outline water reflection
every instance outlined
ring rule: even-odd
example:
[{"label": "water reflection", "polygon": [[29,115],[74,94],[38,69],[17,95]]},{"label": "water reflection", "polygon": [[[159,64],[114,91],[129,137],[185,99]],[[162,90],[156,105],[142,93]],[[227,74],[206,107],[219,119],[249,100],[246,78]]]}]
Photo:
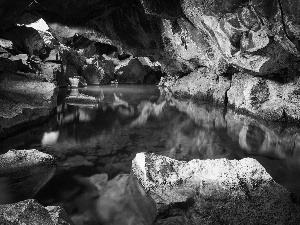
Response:
[{"label": "water reflection", "polygon": [[[36,148],[41,151],[54,155],[58,160],[58,170],[55,176],[35,197],[45,205],[60,205],[65,208],[77,224],[117,224],[124,220],[124,224],[135,224],[137,220],[147,221],[151,220],[152,211],[140,211],[144,207],[138,204],[146,204],[147,200],[141,200],[142,194],[135,191],[140,197],[133,197],[130,190],[122,188],[128,184],[128,175],[119,174],[130,174],[131,162],[137,152],[153,152],[180,160],[225,158],[232,159],[240,159],[246,157],[252,157],[258,160],[267,170],[276,181],[282,184],[295,193],[300,195],[300,154],[300,130],[295,127],[285,127],[279,124],[268,123],[245,116],[238,115],[229,110],[225,113],[223,109],[214,107],[200,102],[196,103],[190,101],[178,100],[153,86],[117,85],[119,86],[108,86],[80,88],[68,93],[76,95],[80,93],[92,96],[102,100],[96,105],[70,105],[63,102],[57,107],[57,116],[47,123],[0,142],[1,151],[5,151],[12,148]],[[135,202],[131,199],[140,199]]]}]

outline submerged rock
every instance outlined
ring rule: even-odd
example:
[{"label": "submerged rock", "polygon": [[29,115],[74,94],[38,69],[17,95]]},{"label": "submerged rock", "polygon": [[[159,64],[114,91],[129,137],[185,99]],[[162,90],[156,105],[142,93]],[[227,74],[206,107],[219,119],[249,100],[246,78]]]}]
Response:
[{"label": "submerged rock", "polygon": [[65,101],[69,104],[98,104],[99,102],[99,100],[94,97],[79,93],[78,95],[74,95],[66,97]]},{"label": "submerged rock", "polygon": [[[155,218],[156,214],[155,203],[144,191],[140,186],[135,177],[131,175],[124,174],[120,175],[109,181],[99,190],[99,183],[97,183],[99,191],[99,197],[96,202],[98,214],[104,224],[118,225],[119,224],[128,225],[132,224],[143,225],[148,225],[152,224]],[[94,182],[96,181],[94,178]]]},{"label": "submerged rock", "polygon": [[53,157],[47,154],[38,151],[34,149],[32,150],[11,150],[4,154],[0,155],[0,176],[1,182],[0,187],[1,191],[0,204],[14,202],[22,199],[31,198],[51,179],[55,172],[56,168]]},{"label": "submerged rock", "polygon": [[156,224],[192,224],[196,223],[207,224],[243,224],[247,223],[256,224],[296,224],[300,219],[300,204],[293,200],[291,193],[275,182],[272,178],[265,170],[255,159],[247,158],[240,160],[229,160],[225,159],[207,160],[193,160],[189,162],[179,161],[150,153],[138,153],[132,163],[132,171],[148,194],[154,199],[160,212],[164,217],[156,220]]},{"label": "submerged rock", "polygon": [[0,223],[3,224],[26,225],[38,224],[49,225],[72,225],[74,224],[70,219],[65,211],[61,207],[57,206],[52,206],[44,207],[35,200],[30,198],[29,200],[22,201],[17,203],[4,205],[0,205]]}]

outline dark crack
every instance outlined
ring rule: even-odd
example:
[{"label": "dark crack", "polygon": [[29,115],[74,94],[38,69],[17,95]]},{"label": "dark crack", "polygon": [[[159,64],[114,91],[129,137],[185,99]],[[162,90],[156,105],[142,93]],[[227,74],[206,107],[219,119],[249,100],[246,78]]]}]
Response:
[{"label": "dark crack", "polygon": [[292,40],[289,36],[287,32],[286,25],[284,19],[284,15],[283,8],[281,2],[281,0],[278,0],[278,4],[281,12],[281,18],[284,32],[287,38],[292,42]]}]

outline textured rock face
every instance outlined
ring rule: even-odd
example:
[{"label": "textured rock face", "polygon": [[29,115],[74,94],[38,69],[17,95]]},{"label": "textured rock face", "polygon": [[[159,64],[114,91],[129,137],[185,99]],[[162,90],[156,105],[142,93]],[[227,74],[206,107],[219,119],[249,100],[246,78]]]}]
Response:
[{"label": "textured rock face", "polygon": [[32,78],[24,78],[22,74],[18,75],[10,73],[11,74],[3,73],[0,76],[2,78],[0,82],[0,101],[1,105],[0,114],[0,135],[5,136],[6,134],[14,131],[14,129],[21,125],[28,124],[35,121],[35,120],[49,116],[56,105],[56,88],[53,83],[43,82],[36,80],[32,80]]},{"label": "textured rock face", "polygon": [[226,93],[230,86],[230,80],[226,78],[211,72],[209,72],[205,69],[200,69],[178,80],[172,85],[171,90],[177,97],[189,97],[196,98],[199,100],[211,100],[220,104],[224,104],[226,100]]},{"label": "textured rock face", "polygon": [[53,157],[47,154],[40,152],[36,150],[11,150],[6,153],[1,155],[0,156],[0,167],[1,183],[0,188],[2,193],[0,199],[0,204],[16,202],[17,201],[28,198],[32,198],[53,176],[56,169]]},{"label": "textured rock face", "polygon": [[172,220],[174,224],[179,224],[183,222],[187,224],[200,223],[206,224],[217,223],[241,224],[248,223],[256,224],[267,223],[293,224],[300,219],[299,214],[300,208],[299,203],[293,202],[289,192],[281,186],[276,183],[265,170],[256,160],[248,158],[240,160],[228,160],[224,159],[210,160],[193,160],[189,162],[177,161],[166,157],[160,156],[150,153],[138,153],[133,161],[132,168],[132,172],[138,179],[145,190],[155,201],[160,211],[176,211],[176,203],[180,210],[180,203],[182,204],[181,208],[184,213],[177,209],[177,217],[165,218],[160,221],[158,219],[156,224],[169,224]]},{"label": "textured rock face", "polygon": [[7,224],[26,225],[35,224],[56,225],[73,225],[73,223],[70,219],[66,213],[61,207],[57,206],[53,206],[44,208],[42,205],[40,205],[36,200],[31,199],[20,202],[14,204],[0,205],[0,220],[1,224]]},{"label": "textured rock face", "polygon": [[299,121],[299,89],[298,82],[287,82],[282,84],[273,80],[263,79],[264,78],[253,77],[250,75],[240,73],[242,74],[236,74],[233,76],[231,88],[229,90],[227,94],[228,98],[228,103],[234,106],[239,110],[245,110],[255,115],[258,115],[268,120],[273,120],[289,122],[295,121]]},{"label": "textured rock face", "polygon": [[[108,66],[90,65],[83,60],[82,56],[91,58],[95,53],[99,55],[105,54],[109,55],[113,52],[128,53],[135,56],[147,56],[160,62],[164,71],[173,76],[184,76],[190,74],[194,77],[200,67],[205,67],[207,71],[199,73],[198,85],[189,82],[187,78],[183,78],[179,87],[186,87],[195,91],[184,91],[192,95],[196,93],[195,97],[206,96],[214,98],[216,102],[229,102],[237,108],[244,110],[256,115],[262,114],[264,118],[272,118],[290,120],[299,120],[297,109],[297,94],[283,93],[287,84],[280,80],[276,85],[269,80],[277,80],[281,77],[293,77],[289,86],[297,86],[297,79],[299,72],[299,43],[300,34],[298,10],[300,6],[298,1],[242,0],[231,0],[224,2],[218,0],[204,1],[189,0],[177,1],[144,0],[124,1],[116,0],[112,2],[107,0],[81,1],[70,0],[65,2],[47,0],[42,2],[30,4],[26,2],[18,3],[13,6],[7,1],[1,1],[2,10],[0,14],[5,19],[0,24],[4,31],[0,34],[0,38],[11,41],[5,33],[14,34],[13,30],[22,29],[13,27],[25,11],[44,18],[47,22],[54,37],[62,44],[71,46],[76,53],[66,59],[62,59],[64,66],[53,68],[54,74],[63,74],[66,69],[75,67],[78,75],[83,75],[88,82],[95,83],[100,76],[105,83],[115,77],[112,71],[106,73]],[[254,100],[249,103],[241,103],[231,94],[234,99],[227,99],[228,80],[237,72],[261,78],[258,85],[253,85],[253,81],[246,82],[248,86],[243,88],[251,91]],[[27,30],[22,41],[26,53],[42,54],[41,38],[33,34],[27,39]],[[292,100],[286,104],[281,102],[286,100],[280,95],[266,97],[278,93],[283,96],[287,94]],[[103,74],[108,74],[108,79],[104,78]],[[237,84],[235,75],[233,85]],[[42,71],[48,71],[49,65]],[[11,11],[9,16],[4,12]],[[233,87],[232,91],[241,88]],[[43,37],[44,42],[49,39]],[[254,94],[261,91],[261,95]],[[113,47],[106,48],[108,44]]]}]

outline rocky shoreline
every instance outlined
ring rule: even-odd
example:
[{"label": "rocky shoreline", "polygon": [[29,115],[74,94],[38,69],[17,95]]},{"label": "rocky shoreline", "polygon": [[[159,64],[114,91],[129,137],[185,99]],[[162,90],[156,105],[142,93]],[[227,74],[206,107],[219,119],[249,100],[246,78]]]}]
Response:
[{"label": "rocky shoreline", "polygon": [[[145,225],[156,224],[276,224],[296,224],[300,219],[300,198],[290,192],[282,186],[276,183],[257,160],[249,158],[238,160],[217,159],[213,160],[192,160],[188,162],[175,160],[170,158],[152,153],[137,153],[132,162],[132,170],[130,175],[120,175],[109,181],[106,174],[96,174],[88,178],[77,178],[82,184],[94,187],[98,194],[96,203],[98,216],[104,224],[141,224]],[[44,207],[31,198],[19,202],[4,204],[5,199],[1,199],[0,212],[0,222],[6,224],[31,224],[33,220],[40,224],[74,224],[68,215],[61,207],[55,206]],[[54,164],[54,160],[51,156],[35,150],[14,150],[0,156],[1,173],[2,177],[10,173],[19,174],[31,168],[44,168]],[[6,190],[3,182],[1,182],[2,191]],[[28,193],[27,197],[33,196],[35,193]],[[45,185],[46,181],[40,183],[40,187]],[[7,203],[12,200],[6,199]]]},{"label": "rocky shoreline", "polygon": [[282,84],[273,80],[268,80],[261,78],[252,76],[246,73],[240,73],[234,74],[231,78],[220,76],[205,69],[201,69],[181,78],[174,79],[166,77],[162,79],[159,85],[162,88],[175,98],[180,99],[189,99],[196,102],[205,101],[210,104],[223,107],[225,110],[229,109],[233,109],[236,113],[249,115],[269,121],[288,123],[299,123],[299,117],[298,108],[299,102],[298,87],[294,82],[289,82]]}]

